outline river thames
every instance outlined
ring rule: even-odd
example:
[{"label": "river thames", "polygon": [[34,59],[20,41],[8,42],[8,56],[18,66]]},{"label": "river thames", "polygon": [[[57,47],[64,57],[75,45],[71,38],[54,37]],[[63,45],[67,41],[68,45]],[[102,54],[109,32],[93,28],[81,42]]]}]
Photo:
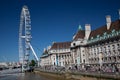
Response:
[{"label": "river thames", "polygon": [[31,73],[33,72],[29,73],[20,73],[18,68],[18,71],[17,69],[13,70],[14,69],[7,69],[9,70],[4,70],[0,71],[0,80],[51,80],[49,79],[48,79],[37,74]]},{"label": "river thames", "polygon": [[[67,79],[71,80],[75,79],[74,80],[78,79],[76,80],[113,80],[113,78],[105,79],[101,77],[101,76],[105,75],[103,74],[102,73],[100,77],[91,77],[79,75],[69,74],[70,73],[60,74],[53,74],[49,72],[49,73],[38,71],[40,70],[33,71],[35,72],[29,72],[23,73],[19,72],[22,70],[18,69],[6,69],[8,70],[4,70],[0,71],[0,80],[67,80],[65,79],[69,80]],[[115,80],[119,80],[120,80],[120,78],[118,79],[117,78],[119,75],[116,75],[116,78]],[[88,74],[93,74],[93,75],[97,74],[100,75],[97,73],[92,72],[94,73],[90,73]],[[109,75],[108,73],[107,77]],[[114,75],[113,77],[115,77]]]},{"label": "river thames", "polygon": [[48,79],[37,74],[31,73],[14,73],[10,74],[0,74],[0,80],[51,80],[49,79]]}]

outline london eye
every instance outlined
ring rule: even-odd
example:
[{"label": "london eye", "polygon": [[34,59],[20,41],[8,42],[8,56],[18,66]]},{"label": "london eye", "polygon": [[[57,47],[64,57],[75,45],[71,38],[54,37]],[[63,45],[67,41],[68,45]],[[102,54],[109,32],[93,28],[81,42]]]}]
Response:
[{"label": "london eye", "polygon": [[19,61],[23,68],[23,70],[28,67],[29,67],[29,56],[32,50],[33,55],[34,55],[36,60],[38,61],[38,58],[31,44],[31,37],[32,39],[31,32],[31,23],[30,14],[27,6],[23,6],[20,17],[20,21],[19,34]]}]

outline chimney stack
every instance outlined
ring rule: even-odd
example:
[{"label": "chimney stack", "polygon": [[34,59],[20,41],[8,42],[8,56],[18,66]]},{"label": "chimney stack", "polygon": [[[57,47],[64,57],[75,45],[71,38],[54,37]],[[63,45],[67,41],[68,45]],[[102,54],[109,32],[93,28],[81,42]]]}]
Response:
[{"label": "chimney stack", "polygon": [[106,19],[107,30],[109,30],[111,25],[111,17],[112,16],[108,15],[107,14]]},{"label": "chimney stack", "polygon": [[85,24],[85,38],[88,39],[91,31],[91,28],[90,24]]},{"label": "chimney stack", "polygon": [[46,48],[44,48],[44,53],[46,50]]}]

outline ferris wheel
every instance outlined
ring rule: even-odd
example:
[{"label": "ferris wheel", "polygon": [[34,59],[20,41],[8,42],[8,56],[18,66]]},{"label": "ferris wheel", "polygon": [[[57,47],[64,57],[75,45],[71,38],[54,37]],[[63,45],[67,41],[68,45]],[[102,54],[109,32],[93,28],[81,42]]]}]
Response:
[{"label": "ferris wheel", "polygon": [[23,6],[21,13],[20,20],[19,35],[19,62],[23,65],[28,65],[29,61],[29,57],[31,50],[32,52],[38,62],[38,58],[31,44],[31,37],[32,39],[31,32],[31,23],[30,14],[27,6]]}]

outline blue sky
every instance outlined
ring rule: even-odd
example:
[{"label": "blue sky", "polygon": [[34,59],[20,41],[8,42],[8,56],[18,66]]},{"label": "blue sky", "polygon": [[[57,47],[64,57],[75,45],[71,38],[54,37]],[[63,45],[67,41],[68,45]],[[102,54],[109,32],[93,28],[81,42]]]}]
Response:
[{"label": "blue sky", "polygon": [[51,42],[56,42],[71,41],[72,39],[72,37],[76,32],[78,28],[78,25],[81,25],[83,28],[84,30],[84,25],[87,24],[91,24],[92,29],[95,29],[104,25],[106,21],[105,18],[106,15],[111,15],[112,21],[117,20],[118,18],[118,10],[120,7],[120,0],[0,0],[0,62],[3,61],[18,61],[19,57],[18,48],[18,36],[20,17],[21,10],[24,5],[27,5],[29,9],[31,17],[32,23],[32,43],[31,43],[37,54],[39,57],[42,53],[44,48],[53,43]]}]

